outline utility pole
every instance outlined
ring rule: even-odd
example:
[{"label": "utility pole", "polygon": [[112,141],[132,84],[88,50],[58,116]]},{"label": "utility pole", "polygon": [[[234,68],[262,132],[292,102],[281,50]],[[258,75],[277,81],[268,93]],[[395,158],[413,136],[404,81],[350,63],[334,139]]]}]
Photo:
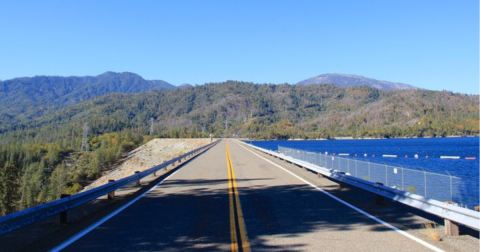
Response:
[{"label": "utility pole", "polygon": [[154,120],[153,116],[150,120],[150,134],[152,137],[154,130]]},{"label": "utility pole", "polygon": [[226,115],[225,122],[225,131],[228,131],[228,118]]},{"label": "utility pole", "polygon": [[82,142],[81,151],[83,152],[87,152],[89,151],[88,140],[88,133],[89,129],[88,124],[86,121],[83,125],[83,131]]}]

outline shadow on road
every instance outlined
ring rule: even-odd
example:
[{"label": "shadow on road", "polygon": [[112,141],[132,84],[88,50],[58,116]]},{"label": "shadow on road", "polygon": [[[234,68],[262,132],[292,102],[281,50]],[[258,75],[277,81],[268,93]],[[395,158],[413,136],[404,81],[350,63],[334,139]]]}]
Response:
[{"label": "shadow on road", "polygon": [[[230,251],[229,200],[227,180],[171,180],[167,181],[117,216],[114,221],[106,223],[88,235],[78,243],[64,251],[105,251],[107,245],[109,251],[186,251],[190,250],[213,251]],[[255,251],[304,251],[307,244],[301,242],[291,243],[286,246],[281,241],[300,237],[306,234],[316,234],[316,239],[322,240],[324,234],[331,232],[344,232],[349,235],[350,231],[359,229],[371,232],[381,232],[390,230],[367,217],[333,200],[307,185],[284,185],[282,186],[263,186],[239,187],[242,207],[249,240]],[[414,215],[406,211],[402,214],[394,213],[398,222],[414,222]],[[182,187],[176,193],[164,192],[167,188]],[[254,181],[238,179],[237,184]],[[210,189],[212,185],[216,185],[218,189]],[[272,236],[278,243],[272,242]]]}]

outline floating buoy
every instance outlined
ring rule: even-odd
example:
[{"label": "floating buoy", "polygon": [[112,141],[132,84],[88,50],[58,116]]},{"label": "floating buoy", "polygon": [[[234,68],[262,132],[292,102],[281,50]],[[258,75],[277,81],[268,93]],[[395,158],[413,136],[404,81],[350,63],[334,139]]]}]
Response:
[{"label": "floating buoy", "polygon": [[374,153],[372,156],[373,157],[375,157]]},{"label": "floating buoy", "polygon": [[367,157],[367,154],[365,152],[364,157]]},{"label": "floating buoy", "polygon": [[357,156],[357,154],[354,155]]},{"label": "floating buoy", "polygon": [[457,156],[440,156],[441,159],[458,159],[461,157]]},{"label": "floating buoy", "polygon": [[475,157],[465,157],[465,159],[470,160],[474,160],[477,158]]},{"label": "floating buoy", "polygon": [[328,152],[325,152],[325,155],[328,155]]},{"label": "floating buoy", "polygon": [[383,155],[382,156],[382,157],[395,158],[397,158],[397,155],[389,155],[385,154]]},{"label": "floating buoy", "polygon": [[428,159],[430,157],[428,155],[424,158]]},{"label": "floating buoy", "polygon": [[334,152],[332,155],[336,155]]},{"label": "floating buoy", "polygon": [[416,154],[415,153],[414,158],[418,159],[418,154]]},{"label": "floating buoy", "polygon": [[408,158],[408,155],[405,155],[405,158]]}]

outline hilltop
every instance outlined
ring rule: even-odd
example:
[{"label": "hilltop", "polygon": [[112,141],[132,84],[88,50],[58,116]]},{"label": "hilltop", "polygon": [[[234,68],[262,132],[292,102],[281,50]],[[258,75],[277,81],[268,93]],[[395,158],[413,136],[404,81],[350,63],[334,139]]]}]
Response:
[{"label": "hilltop", "polygon": [[299,85],[322,84],[332,84],[340,87],[361,86],[367,86],[379,89],[380,90],[396,90],[419,89],[411,85],[400,83],[396,83],[387,81],[383,81],[365,77],[363,76],[348,74],[335,74],[324,74],[301,81],[296,84]]}]

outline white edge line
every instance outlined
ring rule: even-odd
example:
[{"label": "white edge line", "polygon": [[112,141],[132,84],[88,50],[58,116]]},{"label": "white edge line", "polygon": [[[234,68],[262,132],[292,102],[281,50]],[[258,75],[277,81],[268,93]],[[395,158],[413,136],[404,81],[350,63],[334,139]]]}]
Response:
[{"label": "white edge line", "polygon": [[174,175],[179,171],[180,171],[182,167],[167,177],[160,181],[150,189],[128,203],[124,205],[108,215],[104,217],[95,223],[86,228],[77,234],[73,236],[56,247],[48,251],[51,252],[56,252],[60,251],[70,245],[90,232],[102,224],[122,211],[134,203],[152,190]]},{"label": "white edge line", "polygon": [[339,202],[349,207],[370,218],[391,229],[425,246],[426,247],[438,252],[445,252],[445,251],[432,245],[394,226],[368,213],[360,209],[341,199],[325,191],[319,187],[300,177],[283,167],[267,159],[248,149],[242,144],[238,144],[243,148],[257,156],[274,165],[302,181],[308,184],[314,188],[330,197]]}]

